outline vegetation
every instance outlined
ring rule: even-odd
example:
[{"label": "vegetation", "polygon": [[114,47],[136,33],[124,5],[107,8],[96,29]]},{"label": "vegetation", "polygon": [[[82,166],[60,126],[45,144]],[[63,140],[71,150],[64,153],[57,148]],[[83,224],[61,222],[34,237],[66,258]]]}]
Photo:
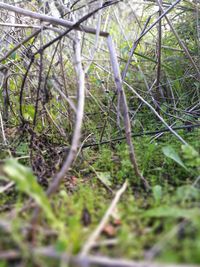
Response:
[{"label": "vegetation", "polygon": [[1,35],[0,62],[0,162],[0,267],[18,266],[167,266],[171,263],[178,266],[184,264],[200,264],[200,192],[200,128],[200,116],[199,7],[198,1],[177,1],[173,3],[157,1],[88,1],[62,0],[42,1],[38,0],[20,1],[0,1]]}]

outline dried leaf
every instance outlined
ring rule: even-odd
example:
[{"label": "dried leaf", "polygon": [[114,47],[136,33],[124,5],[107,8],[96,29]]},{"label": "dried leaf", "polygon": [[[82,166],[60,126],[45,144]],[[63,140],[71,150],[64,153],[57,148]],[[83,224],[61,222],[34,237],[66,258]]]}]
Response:
[{"label": "dried leaf", "polygon": [[103,232],[103,233],[107,235],[109,237],[114,237],[116,234],[116,229],[112,224],[108,224],[104,227]]}]

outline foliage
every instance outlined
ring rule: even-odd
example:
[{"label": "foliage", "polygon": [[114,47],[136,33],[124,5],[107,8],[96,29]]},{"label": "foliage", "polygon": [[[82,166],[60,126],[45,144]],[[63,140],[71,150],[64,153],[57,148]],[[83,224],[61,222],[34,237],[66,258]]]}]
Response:
[{"label": "foliage", "polygon": [[7,160],[3,169],[6,175],[6,178],[10,179],[10,180],[15,182],[17,188],[20,192],[25,193],[33,199],[39,206],[43,211],[45,215],[55,226],[56,227],[62,227],[59,222],[56,218],[51,208],[49,201],[40,185],[38,184],[36,179],[29,168],[27,168],[20,164],[15,160],[14,159],[11,159]]},{"label": "foliage", "polygon": [[[0,262],[0,266],[56,266],[66,264],[60,260],[34,255],[33,251],[51,247],[57,252],[66,252],[71,255],[78,254],[99,223],[109,206],[116,192],[127,179],[129,185],[98,238],[91,252],[106,256],[145,260],[150,256],[162,262],[185,263],[200,263],[200,226],[199,219],[200,187],[199,183],[200,165],[199,120],[199,90],[200,86],[198,74],[199,63],[198,4],[194,2],[184,2],[173,8],[167,15],[179,37],[175,36],[164,18],[162,20],[162,33],[158,31],[159,27],[154,27],[140,39],[143,28],[148,29],[158,16],[157,8],[153,2],[137,3],[133,5],[131,1],[120,1],[115,5],[105,8],[100,11],[81,24],[80,30],[87,26],[94,29],[102,21],[101,29],[109,32],[115,43],[120,70],[123,75],[126,64],[130,60],[124,82],[124,86],[132,130],[132,140],[139,170],[150,185],[150,190],[145,190],[140,179],[135,173],[130,158],[123,113],[122,92],[115,87],[106,38],[80,31],[82,60],[76,60],[74,42],[77,36],[75,29],[68,35],[58,37],[64,27],[58,25],[46,26],[39,33],[24,43],[25,39],[35,32],[36,28],[18,27],[14,32],[13,27],[4,25],[0,30],[2,34],[0,51],[1,57],[17,48],[0,63],[0,103],[0,126],[2,135],[0,145],[0,189],[0,251],[21,253],[17,263],[9,259],[4,262]],[[73,17],[77,20],[94,10],[101,1],[57,1],[32,1],[19,1],[15,4],[41,14],[60,16],[66,21]],[[77,107],[80,99],[76,89],[80,86],[76,63],[85,70],[85,105],[83,124],[79,124],[76,129],[83,129],[77,156],[64,175],[58,190],[50,198],[46,193],[50,184],[62,167],[69,152],[75,130],[76,123],[79,118]],[[181,145],[179,140],[163,126],[158,116],[174,129],[189,145]],[[16,16],[19,23],[35,25],[34,19],[20,15]],[[9,13],[0,10],[1,21],[8,24],[13,22]],[[33,221],[35,207],[39,207],[41,211],[34,226]],[[129,58],[132,45],[135,45],[133,57]],[[134,94],[134,90],[146,101],[144,102]],[[162,35],[160,52],[158,37]],[[163,2],[163,8],[168,8],[169,4]],[[189,49],[187,54],[181,42]],[[54,38],[61,39],[57,42],[51,43]],[[8,187],[10,182],[14,182],[14,186]],[[74,147],[71,152],[76,153]],[[139,43],[135,42],[139,37]]]}]

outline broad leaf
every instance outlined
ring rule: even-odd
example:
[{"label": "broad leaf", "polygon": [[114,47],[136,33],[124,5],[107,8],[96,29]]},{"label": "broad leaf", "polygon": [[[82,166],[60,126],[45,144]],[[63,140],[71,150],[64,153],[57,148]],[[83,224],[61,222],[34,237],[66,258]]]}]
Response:
[{"label": "broad leaf", "polygon": [[176,151],[170,146],[166,146],[168,147],[164,147],[162,150],[166,157],[167,156],[169,158],[170,158],[180,165],[181,166],[186,170],[187,170],[187,168]]}]

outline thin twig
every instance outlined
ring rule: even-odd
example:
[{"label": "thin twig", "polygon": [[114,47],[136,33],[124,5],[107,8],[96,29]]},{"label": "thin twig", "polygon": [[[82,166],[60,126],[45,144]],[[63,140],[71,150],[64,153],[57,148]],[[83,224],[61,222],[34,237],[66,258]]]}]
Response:
[{"label": "thin twig", "polygon": [[134,88],[133,90],[133,87],[128,84],[129,83],[124,82],[131,91],[141,100],[144,104],[150,108],[150,109],[159,119],[169,130],[173,135],[177,137],[179,141],[181,141],[183,144],[187,145],[187,142],[177,133],[172,129],[164,119],[163,117],[159,115],[157,111],[152,107],[152,105],[147,102]]},{"label": "thin twig", "polygon": [[113,212],[122,195],[125,191],[127,187],[127,181],[125,181],[123,185],[117,192],[115,196],[108,209],[101,220],[99,224],[95,230],[91,235],[83,247],[80,254],[81,257],[87,255],[95,243],[95,242],[101,233],[103,229],[108,221]]},{"label": "thin twig", "polygon": [[[130,136],[134,137],[138,137],[151,135],[155,135],[161,133],[168,133],[171,131],[167,128],[165,128],[155,131],[151,131],[141,132],[135,133]],[[122,141],[120,140],[125,140],[126,138],[125,136],[121,136],[121,137],[111,139],[102,141],[98,143],[94,143],[88,144],[83,145],[83,149],[84,148],[95,146],[99,146],[100,145],[112,143]],[[175,127],[170,127],[174,130],[178,130],[198,128],[200,127],[200,124],[192,124],[190,125],[183,125]]]},{"label": "thin twig", "polygon": [[0,113],[0,122],[2,135],[3,139],[4,145],[7,145],[7,140],[5,134],[3,120],[1,112]]},{"label": "thin twig", "polygon": [[0,187],[0,194],[3,193],[12,187],[15,183],[13,182],[9,182],[8,184],[2,187]]},{"label": "thin twig", "polygon": [[173,26],[170,20],[164,10],[159,0],[156,0],[157,4],[158,4],[160,9],[164,15],[166,20],[178,42],[180,46],[184,51],[187,57],[190,61],[193,67],[196,71],[198,76],[199,81],[200,79],[200,70],[191,56],[187,47],[185,43],[182,41],[177,32]]}]

